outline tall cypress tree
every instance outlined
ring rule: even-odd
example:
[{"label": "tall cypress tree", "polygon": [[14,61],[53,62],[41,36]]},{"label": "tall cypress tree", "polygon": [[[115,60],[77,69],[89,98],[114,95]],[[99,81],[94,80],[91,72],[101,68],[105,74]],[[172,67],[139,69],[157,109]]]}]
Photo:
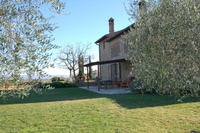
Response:
[{"label": "tall cypress tree", "polygon": [[83,56],[79,55],[79,66],[78,64],[79,68],[79,75],[78,73],[79,78],[82,78],[84,75],[84,68],[83,63],[84,65],[84,60]]},{"label": "tall cypress tree", "polygon": [[[89,66],[89,76],[88,74],[89,78],[92,78],[92,68],[93,67]],[[89,56],[89,63],[91,63],[91,56]]]}]

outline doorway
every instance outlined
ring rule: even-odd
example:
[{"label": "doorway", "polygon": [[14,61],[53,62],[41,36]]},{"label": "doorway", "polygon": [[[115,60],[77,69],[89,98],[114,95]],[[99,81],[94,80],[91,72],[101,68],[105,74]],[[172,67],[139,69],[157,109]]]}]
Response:
[{"label": "doorway", "polygon": [[117,68],[117,64],[112,64],[111,67],[111,80],[113,81],[117,81],[117,75],[118,77]]}]

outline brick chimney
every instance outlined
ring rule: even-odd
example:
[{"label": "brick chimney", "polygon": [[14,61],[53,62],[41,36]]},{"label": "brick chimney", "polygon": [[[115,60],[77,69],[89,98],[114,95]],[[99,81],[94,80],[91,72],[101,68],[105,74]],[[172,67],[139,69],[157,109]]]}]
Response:
[{"label": "brick chimney", "polygon": [[108,20],[109,24],[109,31],[110,35],[112,33],[114,33],[114,19],[112,17]]}]

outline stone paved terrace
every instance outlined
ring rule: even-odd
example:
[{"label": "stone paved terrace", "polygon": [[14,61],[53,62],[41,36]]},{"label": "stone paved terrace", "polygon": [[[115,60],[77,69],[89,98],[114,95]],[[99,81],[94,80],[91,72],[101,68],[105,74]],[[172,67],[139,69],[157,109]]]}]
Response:
[{"label": "stone paved terrace", "polygon": [[99,91],[98,86],[89,86],[89,88],[87,87],[79,87],[79,88],[88,90],[94,92],[102,94],[118,94],[131,93],[131,92],[130,88],[110,88],[104,89],[106,88],[101,88]]}]

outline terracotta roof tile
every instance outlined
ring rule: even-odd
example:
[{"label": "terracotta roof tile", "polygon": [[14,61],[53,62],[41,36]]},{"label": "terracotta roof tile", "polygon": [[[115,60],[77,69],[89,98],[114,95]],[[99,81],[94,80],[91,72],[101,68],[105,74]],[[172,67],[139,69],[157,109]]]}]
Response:
[{"label": "terracotta roof tile", "polygon": [[107,34],[103,36],[95,42],[96,44],[99,43],[104,40],[106,42],[108,42],[124,34],[125,33],[126,33],[132,28],[134,28],[134,23],[130,25],[122,30],[118,31],[115,32],[111,34]]}]

